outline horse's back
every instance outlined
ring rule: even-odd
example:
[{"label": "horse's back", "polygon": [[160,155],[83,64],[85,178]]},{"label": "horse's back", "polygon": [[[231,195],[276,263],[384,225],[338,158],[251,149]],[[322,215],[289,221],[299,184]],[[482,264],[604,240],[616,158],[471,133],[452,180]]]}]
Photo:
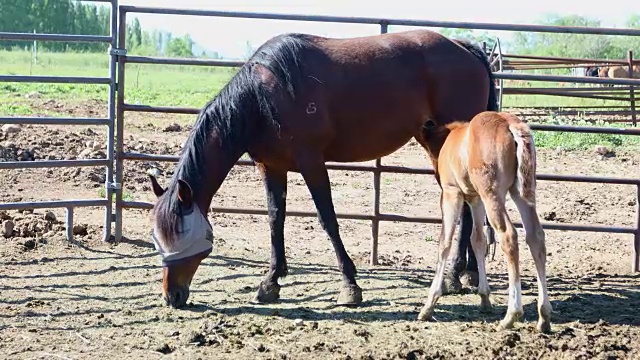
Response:
[{"label": "horse's back", "polygon": [[479,174],[480,181],[484,182],[488,181],[496,182],[495,186],[505,191],[514,183],[516,174],[515,170],[517,166],[516,144],[509,126],[517,126],[522,123],[517,117],[511,114],[502,112],[482,112],[472,119],[469,125],[468,156],[469,173]]}]

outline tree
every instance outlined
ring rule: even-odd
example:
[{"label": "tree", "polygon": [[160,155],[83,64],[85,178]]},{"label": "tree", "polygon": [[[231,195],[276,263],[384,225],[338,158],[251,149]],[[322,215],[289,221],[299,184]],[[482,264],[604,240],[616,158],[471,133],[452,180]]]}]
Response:
[{"label": "tree", "polygon": [[188,34],[180,38],[172,38],[167,44],[166,51],[166,55],[176,57],[194,57],[193,50],[193,42]]}]

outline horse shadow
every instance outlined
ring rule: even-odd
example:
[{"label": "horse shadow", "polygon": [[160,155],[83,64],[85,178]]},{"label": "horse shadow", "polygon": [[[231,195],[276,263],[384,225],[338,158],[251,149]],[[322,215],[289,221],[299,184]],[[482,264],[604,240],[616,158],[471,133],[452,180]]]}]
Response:
[{"label": "horse shadow", "polygon": [[[410,289],[416,295],[410,296],[393,293],[390,297],[366,299],[357,307],[343,307],[335,305],[334,301],[339,291],[332,291],[317,295],[312,295],[296,298],[285,298],[270,304],[261,304],[230,302],[214,304],[193,304],[183,310],[199,312],[212,311],[232,316],[246,315],[267,316],[274,316],[290,320],[301,319],[311,321],[336,320],[360,322],[364,323],[384,321],[415,320],[426,296],[434,272],[428,271],[420,273],[420,279],[415,279],[415,269],[410,271],[390,268],[373,271],[359,276],[383,282],[388,279],[405,279],[404,290]],[[577,276],[557,277],[549,278],[548,290],[553,308],[552,324],[591,323],[605,322],[612,325],[640,326],[640,317],[636,316],[640,297],[640,275],[615,275],[605,274],[586,279]],[[438,303],[434,316],[439,322],[479,322],[496,323],[505,317],[507,309],[508,280],[506,274],[497,274],[490,277],[493,305],[489,311],[480,308],[480,297],[474,293],[444,295]],[[534,322],[538,320],[536,280],[534,276],[522,278],[524,296],[535,300],[525,302],[523,321]],[[365,294],[386,288],[383,286],[363,288]],[[250,294],[256,290],[248,286],[245,293]],[[399,304],[405,306],[389,306],[389,304]],[[445,297],[449,297],[446,303],[441,300]],[[312,272],[307,267],[303,272]],[[333,278],[321,282],[332,282]],[[428,280],[421,279],[424,275]]]}]

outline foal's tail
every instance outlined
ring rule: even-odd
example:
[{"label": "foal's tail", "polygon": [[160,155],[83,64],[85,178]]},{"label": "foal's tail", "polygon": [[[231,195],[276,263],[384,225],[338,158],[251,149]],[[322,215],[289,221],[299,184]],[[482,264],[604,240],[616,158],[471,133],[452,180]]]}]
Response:
[{"label": "foal's tail", "polygon": [[517,170],[516,186],[521,198],[531,205],[535,205],[536,175],[536,154],[534,142],[529,126],[518,120],[515,116],[508,119],[509,125],[509,129],[514,138],[516,144]]}]

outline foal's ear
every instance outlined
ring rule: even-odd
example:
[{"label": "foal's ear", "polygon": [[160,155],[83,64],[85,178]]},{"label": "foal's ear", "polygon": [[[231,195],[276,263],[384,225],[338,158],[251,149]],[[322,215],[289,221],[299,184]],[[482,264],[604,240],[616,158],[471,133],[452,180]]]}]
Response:
[{"label": "foal's ear", "polygon": [[151,181],[152,187],[154,194],[158,197],[162,196],[166,190],[161,187],[154,176],[153,175],[149,175],[149,177]]},{"label": "foal's ear", "polygon": [[185,181],[180,179],[179,181],[178,179],[178,198],[181,203],[186,207],[190,207],[192,203],[192,191],[190,185]]}]

